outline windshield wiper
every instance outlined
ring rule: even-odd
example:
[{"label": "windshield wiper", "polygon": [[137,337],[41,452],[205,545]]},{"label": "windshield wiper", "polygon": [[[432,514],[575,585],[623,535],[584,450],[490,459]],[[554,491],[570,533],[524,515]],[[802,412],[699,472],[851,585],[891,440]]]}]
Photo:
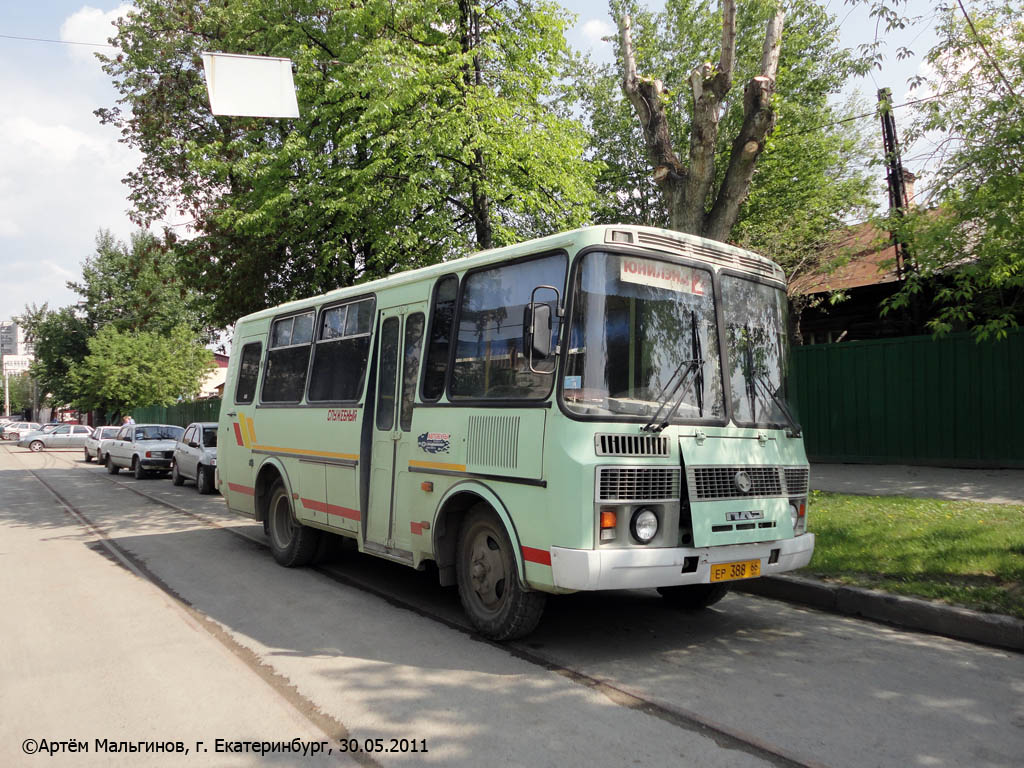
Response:
[{"label": "windshield wiper", "polygon": [[[660,404],[649,422],[642,427],[642,431],[658,433],[664,430],[682,403],[689,388],[683,386],[691,375],[695,374],[696,394],[699,415],[703,418],[703,392],[704,386],[702,349],[697,328],[696,312],[691,311],[691,359],[685,359],[679,364],[666,384],[655,399]],[[670,407],[664,417],[660,415],[666,407]]]},{"label": "windshield wiper", "polygon": [[762,392],[768,395],[785,417],[788,423],[790,428],[787,432],[788,437],[801,437],[802,433],[802,427],[798,424],[784,399],[780,398],[773,389],[770,380],[763,374],[758,374],[754,376],[754,381],[756,385],[760,385]]}]

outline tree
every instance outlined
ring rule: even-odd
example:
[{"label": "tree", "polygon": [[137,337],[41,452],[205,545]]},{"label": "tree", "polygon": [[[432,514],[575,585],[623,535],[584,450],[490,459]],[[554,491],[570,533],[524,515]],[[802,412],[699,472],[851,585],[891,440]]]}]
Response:
[{"label": "tree", "polygon": [[[834,234],[851,218],[866,215],[872,181],[867,173],[869,145],[856,124],[847,120],[855,105],[833,106],[830,102],[858,65],[852,56],[839,48],[837,21],[810,0],[789,2],[785,36],[781,37],[772,103],[776,128],[765,135],[744,203],[727,229],[720,228],[732,218],[720,201],[717,214],[712,202],[730,194],[726,181],[734,188],[741,171],[718,161],[734,155],[735,136],[750,136],[751,107],[733,89],[726,89],[713,116],[720,116],[710,132],[694,121],[693,83],[678,89],[665,85],[689,79],[697,63],[710,56],[721,43],[723,19],[710,4],[668,0],[664,13],[654,14],[632,3],[614,1],[610,7],[613,17],[630,19],[630,34],[619,38],[620,61],[628,38],[636,71],[650,73],[651,77],[631,79],[638,92],[661,93],[650,119],[662,122],[655,136],[637,116],[635,101],[624,97],[620,68],[583,64],[576,81],[592,132],[592,150],[607,168],[598,179],[600,202],[597,220],[637,222],[711,235],[707,227],[717,220],[715,236],[755,250],[779,261],[790,275],[816,266]],[[764,62],[765,25],[775,22],[775,6],[766,2],[748,2],[737,8],[732,69],[734,81],[758,81]],[[699,205],[693,200],[696,178],[678,157],[696,153],[707,188]],[[673,173],[651,175],[651,138]],[[693,144],[695,133],[702,142],[714,139],[711,154]],[[695,206],[683,217],[684,197]],[[702,79],[698,85],[706,102],[710,97]],[[726,83],[717,74],[713,77],[720,92]],[[684,217],[700,221],[684,225]]]},{"label": "tree", "polygon": [[73,403],[81,410],[100,410],[110,413],[119,413],[133,408],[154,405],[171,405],[180,399],[195,397],[198,392],[203,377],[214,368],[213,357],[189,329],[180,327],[168,333],[144,331],[121,331],[112,326],[103,327],[88,343],[89,354],[71,369],[69,378],[76,395]]},{"label": "tree", "polygon": [[68,376],[73,366],[83,360],[88,353],[88,340],[92,334],[90,326],[71,306],[52,311],[44,303],[41,307],[27,306],[24,313],[16,320],[26,331],[26,339],[34,345],[34,358],[29,369],[30,376],[36,381],[38,390],[43,395],[48,394],[54,403],[60,405],[71,403],[75,398],[76,392]]},{"label": "tree", "polygon": [[928,91],[918,109],[909,139],[937,147],[933,159],[938,163],[929,187],[934,207],[917,211],[895,226],[903,226],[903,235],[910,243],[913,265],[900,292],[889,303],[890,310],[910,307],[923,296],[934,295],[928,327],[939,333],[970,328],[979,339],[1004,337],[1009,329],[1018,327],[1024,315],[1024,76],[1024,11],[1012,4],[991,1],[972,14],[958,2],[950,5],[938,28],[939,41],[926,57],[934,73],[917,81]]},{"label": "tree", "polygon": [[22,373],[9,376],[7,382],[9,402],[9,410],[10,414],[21,414],[32,407],[32,381],[30,373]]},{"label": "tree", "polygon": [[179,275],[167,244],[148,231],[138,231],[131,235],[129,244],[120,243],[108,230],[101,230],[96,237],[96,252],[82,263],[82,282],[68,282],[68,287],[83,297],[79,307],[93,333],[109,325],[121,331],[139,331],[168,332],[180,325],[198,331],[200,322],[196,307],[198,300],[195,293]]},{"label": "tree", "polygon": [[[123,141],[142,151],[142,165],[127,178],[139,223],[155,222],[173,204],[191,216],[199,236],[175,246],[190,280],[214,298],[207,317],[219,325],[271,304],[460,255],[470,248],[486,248],[583,223],[592,203],[594,166],[583,161],[584,135],[576,122],[559,116],[549,104],[565,58],[564,15],[555,4],[543,0],[484,3],[462,0],[340,4],[321,0],[244,0],[218,5],[191,0],[140,0],[137,12],[121,20],[115,42],[124,53],[104,60],[120,93],[119,106],[97,111],[102,121],[120,128]],[[294,59],[301,118],[283,121],[210,116],[199,55],[202,49],[284,56]]]}]

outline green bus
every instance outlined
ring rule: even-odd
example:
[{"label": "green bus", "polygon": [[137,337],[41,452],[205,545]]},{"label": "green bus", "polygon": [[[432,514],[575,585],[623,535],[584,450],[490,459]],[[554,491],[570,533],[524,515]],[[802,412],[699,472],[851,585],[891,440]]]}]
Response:
[{"label": "green bus", "polygon": [[231,509],[264,522],[274,559],[288,567],[310,564],[328,533],[353,538],[361,551],[421,569],[432,560],[443,585],[457,585],[466,614],[481,634],[498,639],[522,637],[538,625],[547,593],[655,587],[672,605],[697,609],[718,601],[735,580],[788,571],[809,563],[815,539],[806,529],[809,470],[800,429],[787,406],[787,302],[783,270],[758,254],[676,232],[637,226],[592,226],[407,272],[247,315],[236,326],[220,421],[217,484]]}]

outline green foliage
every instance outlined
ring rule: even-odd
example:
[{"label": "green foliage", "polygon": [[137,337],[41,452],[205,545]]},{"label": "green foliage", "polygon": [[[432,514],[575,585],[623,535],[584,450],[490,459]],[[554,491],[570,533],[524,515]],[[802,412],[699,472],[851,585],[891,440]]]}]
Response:
[{"label": "green foliage", "polygon": [[[552,2],[473,3],[466,0],[339,3],[328,0],[236,0],[216,5],[194,0],[139,0],[136,13],[121,21],[117,42],[125,52],[104,62],[121,95],[119,107],[97,111],[102,121],[120,127],[124,141],[142,151],[142,164],[127,177],[137,220],[152,223],[173,205],[192,218],[199,237],[175,244],[188,280],[212,298],[204,314],[215,326],[233,322],[239,315],[288,300],[463,254],[470,248],[496,246],[584,223],[591,207],[594,166],[583,161],[585,137],[578,123],[560,116],[549,105],[566,57],[563,12]],[[199,53],[205,49],[293,58],[301,117],[292,121],[213,116],[209,112]]]},{"label": "green foliage", "polygon": [[[836,19],[809,0],[796,0],[789,4],[782,40],[775,104],[777,124],[762,156],[731,240],[777,260],[791,275],[816,266],[823,247],[843,222],[866,212],[872,182],[866,171],[870,147],[854,122],[835,124],[858,109],[854,102],[838,107],[829,103],[855,69],[851,55],[839,48]],[[578,58],[575,70],[576,90],[591,131],[591,153],[606,166],[598,179],[599,204],[597,220],[666,226],[669,214],[653,181],[640,126],[621,90],[621,42],[616,40],[616,64],[599,66]],[[667,0],[664,13],[655,14],[640,7],[635,0],[611,0],[610,11],[613,19],[628,11],[632,18],[638,72],[660,79],[670,87],[669,117],[674,148],[682,158],[687,152],[693,103],[688,76],[703,61],[717,61],[722,21],[716,3]],[[758,70],[765,25],[774,5],[766,0],[739,4],[737,22],[737,57],[733,87],[728,96],[718,139],[717,183],[721,183],[732,141],[742,121],[742,87]]]},{"label": "green foliage", "polygon": [[32,380],[30,374],[26,373],[9,376],[7,385],[8,389],[9,409],[9,414],[20,414],[32,406]]},{"label": "green foliage", "polygon": [[918,211],[901,223],[916,266],[899,294],[889,303],[890,310],[910,307],[923,296],[935,296],[927,326],[937,334],[970,329],[978,339],[1003,338],[1024,319],[1024,81],[1024,13],[1019,5],[988,1],[982,11],[972,11],[973,31],[958,7],[951,8],[939,27],[939,42],[926,56],[934,74],[918,82],[934,97],[920,105],[911,138],[935,147],[938,166],[928,186],[935,208]]},{"label": "green foliage", "polygon": [[122,412],[138,407],[154,405],[170,405],[180,399],[194,397],[198,392],[203,377],[214,368],[212,353],[203,347],[192,331],[181,326],[169,332],[123,331],[107,325],[88,341],[89,355],[70,370],[69,380],[76,393],[74,404],[81,410],[99,409],[108,412]]},{"label": "green foliage", "polygon": [[92,334],[91,326],[70,306],[51,311],[45,304],[41,307],[29,306],[17,321],[25,330],[27,339],[34,344],[34,359],[30,366],[29,373],[36,382],[41,402],[48,394],[52,403],[59,406],[73,402],[76,393],[68,378],[70,369],[85,358],[88,353],[87,343]]},{"label": "green foliage", "polygon": [[813,560],[806,570],[818,576],[897,593],[942,600],[982,610],[1000,612],[1024,618],[1024,508],[1018,506],[929,499],[855,496],[813,491],[808,526],[817,536]]},{"label": "green foliage", "polygon": [[129,244],[118,242],[109,231],[101,230],[96,237],[96,253],[85,260],[82,266],[82,282],[68,282],[68,287],[83,297],[79,306],[92,330],[110,326],[122,331],[146,330],[161,333],[182,325],[196,329],[199,324],[198,314],[194,308],[198,300],[178,274],[167,245],[149,232],[139,231],[131,235]]}]

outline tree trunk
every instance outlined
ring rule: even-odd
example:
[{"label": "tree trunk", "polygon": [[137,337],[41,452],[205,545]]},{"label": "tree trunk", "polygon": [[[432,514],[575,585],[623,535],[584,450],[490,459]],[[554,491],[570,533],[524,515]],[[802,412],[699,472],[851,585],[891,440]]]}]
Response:
[{"label": "tree trunk", "polygon": [[688,165],[684,167],[673,149],[661,81],[637,76],[629,15],[623,16],[619,22],[623,55],[623,92],[633,106],[643,130],[647,154],[654,168],[653,179],[661,190],[669,215],[669,226],[675,230],[726,241],[738,218],[740,207],[748,194],[757,160],[774,125],[775,117],[771,104],[778,64],[784,13],[780,6],[767,25],[759,75],[749,82],[744,91],[742,128],[733,142],[725,178],[717,191],[712,191],[716,174],[715,153],[724,98],[731,88],[735,58],[736,0],[722,0],[723,20],[720,58],[716,68],[707,62],[690,74],[689,80],[693,101],[693,119],[691,124]]}]

